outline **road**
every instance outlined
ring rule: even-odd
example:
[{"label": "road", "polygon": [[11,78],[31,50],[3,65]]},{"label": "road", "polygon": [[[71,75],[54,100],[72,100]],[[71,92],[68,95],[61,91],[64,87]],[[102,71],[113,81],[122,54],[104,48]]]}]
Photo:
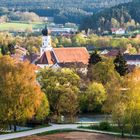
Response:
[{"label": "road", "polygon": [[48,131],[56,130],[61,129],[78,129],[76,128],[80,125],[76,124],[70,124],[62,125],[52,124],[52,126],[43,128],[36,129],[27,131],[19,132],[15,133],[7,134],[0,135],[0,140],[6,140],[13,139],[17,138],[24,137],[37,134],[42,133]]},{"label": "road", "polygon": [[[45,132],[54,130],[58,130],[63,129],[63,130],[65,129],[69,129],[83,131],[87,132],[100,133],[105,134],[116,135],[120,135],[120,133],[110,132],[100,131],[96,130],[80,129],[76,127],[81,126],[80,124],[68,124],[64,125],[66,124],[60,125],[56,124],[52,124],[50,127],[40,128],[32,130],[25,131],[23,132],[19,132],[15,133],[7,134],[0,135],[0,140],[8,140],[18,138],[24,137],[37,134]],[[136,135],[132,135],[135,137],[139,137],[140,139],[140,136]],[[130,136],[130,134],[125,134],[125,136]]]}]

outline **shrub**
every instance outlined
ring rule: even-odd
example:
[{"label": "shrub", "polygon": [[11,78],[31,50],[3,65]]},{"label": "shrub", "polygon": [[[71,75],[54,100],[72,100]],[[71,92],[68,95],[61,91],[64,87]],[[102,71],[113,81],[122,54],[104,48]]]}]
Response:
[{"label": "shrub", "polygon": [[99,125],[100,130],[109,130],[110,128],[110,123],[108,122],[101,122]]}]

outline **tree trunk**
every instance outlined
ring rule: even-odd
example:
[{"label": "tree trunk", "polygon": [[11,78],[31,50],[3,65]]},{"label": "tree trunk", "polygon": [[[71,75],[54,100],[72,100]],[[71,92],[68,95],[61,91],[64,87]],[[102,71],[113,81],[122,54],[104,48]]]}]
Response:
[{"label": "tree trunk", "polygon": [[12,130],[12,127],[10,123],[9,125],[9,129]]},{"label": "tree trunk", "polygon": [[14,132],[18,131],[17,130],[16,123],[14,123]]},{"label": "tree trunk", "polygon": [[121,133],[123,133],[121,135],[123,139],[124,136],[124,130],[122,129]]}]

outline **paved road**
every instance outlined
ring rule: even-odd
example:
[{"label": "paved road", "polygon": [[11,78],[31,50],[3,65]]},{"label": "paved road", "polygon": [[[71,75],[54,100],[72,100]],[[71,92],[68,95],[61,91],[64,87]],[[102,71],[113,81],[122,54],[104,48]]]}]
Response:
[{"label": "paved road", "polygon": [[[0,135],[0,140],[8,140],[18,138],[24,137],[37,134],[42,133],[48,131],[63,129],[69,129],[82,131],[89,132],[98,133],[107,134],[116,135],[120,135],[120,133],[106,132],[102,131],[94,130],[80,129],[76,127],[80,126],[79,124],[75,124],[59,125],[53,124],[52,126],[43,128],[36,129],[22,132],[15,133],[9,134]],[[139,137],[140,137],[140,136],[134,135],[132,136]],[[126,136],[130,136],[129,134],[125,134]]]},{"label": "paved road", "polygon": [[17,138],[24,137],[36,134],[42,133],[48,131],[56,130],[61,129],[76,129],[78,126],[78,124],[74,124],[60,125],[53,124],[52,126],[43,128],[36,129],[22,132],[15,133],[9,134],[0,135],[0,140],[7,140]]}]

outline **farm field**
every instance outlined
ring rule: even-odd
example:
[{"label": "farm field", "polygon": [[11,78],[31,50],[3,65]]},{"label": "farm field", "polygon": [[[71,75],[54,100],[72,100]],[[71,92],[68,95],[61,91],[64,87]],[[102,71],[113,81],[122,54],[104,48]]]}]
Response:
[{"label": "farm field", "polygon": [[0,26],[0,31],[22,31],[38,29],[44,27],[45,23],[43,23],[39,22],[41,23],[37,22],[29,23],[15,22],[9,22],[5,23],[1,23]]}]

